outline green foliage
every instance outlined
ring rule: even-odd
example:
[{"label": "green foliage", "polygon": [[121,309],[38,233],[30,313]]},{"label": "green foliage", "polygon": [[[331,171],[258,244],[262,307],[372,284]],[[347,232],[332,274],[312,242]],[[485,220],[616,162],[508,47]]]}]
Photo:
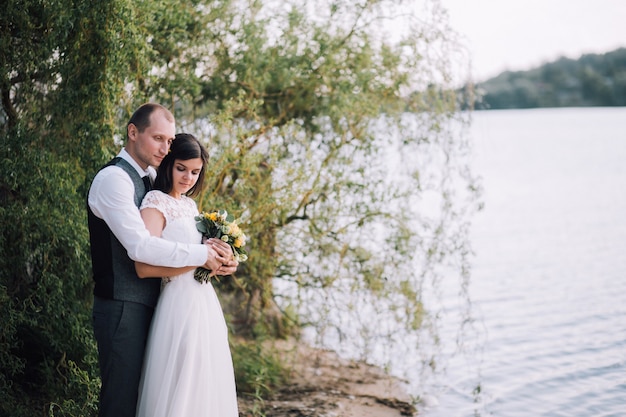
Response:
[{"label": "green foliage", "polygon": [[9,1],[0,21],[1,31],[0,51],[3,61],[0,85],[2,95],[0,165],[0,216],[3,226],[0,236],[0,291],[7,319],[0,326],[3,349],[0,364],[2,391],[0,402],[1,415],[31,416],[45,410],[51,415],[95,415],[99,385],[90,315],[92,284],[86,222],[85,200],[88,183],[95,170],[112,154],[116,117],[114,113],[123,91],[124,74],[129,74],[127,50],[119,47],[127,33],[124,22],[115,17],[127,9],[125,2],[71,2]]},{"label": "green foliage", "polygon": [[[13,181],[2,185],[12,187],[3,194],[3,203],[0,212],[5,227],[2,234],[2,254],[0,261],[0,277],[2,296],[8,302],[1,305],[8,311],[0,327],[4,346],[1,366],[6,390],[1,390],[7,401],[0,401],[5,412],[14,415],[32,415],[32,411],[16,412],[31,402],[39,409],[55,398],[81,398],[85,406],[93,408],[95,404],[90,388],[75,380],[79,373],[88,371],[93,375],[93,345],[90,324],[89,304],[90,292],[89,256],[84,219],[84,199],[77,197],[76,190],[81,184],[81,176],[67,176],[75,169],[74,164],[56,160],[49,152],[40,148],[38,152],[33,152],[32,136],[16,134],[7,139],[7,144],[13,144],[10,156],[3,151],[0,167],[2,177]],[[21,398],[26,401],[15,404]]]},{"label": "green foliage", "polygon": [[262,343],[258,340],[253,343],[241,340],[231,345],[233,361],[235,370],[235,377],[237,384],[237,389],[240,394],[251,396],[256,399],[261,400],[271,394],[273,390],[283,385],[287,379],[287,371],[281,358],[279,352],[275,351],[270,348],[264,348]]},{"label": "green foliage", "polygon": [[493,78],[480,83],[479,87],[483,92],[482,102],[478,107],[491,109],[585,106],[626,106],[626,49],[622,48],[603,54],[586,54],[576,60],[563,58],[528,71],[505,72]]}]

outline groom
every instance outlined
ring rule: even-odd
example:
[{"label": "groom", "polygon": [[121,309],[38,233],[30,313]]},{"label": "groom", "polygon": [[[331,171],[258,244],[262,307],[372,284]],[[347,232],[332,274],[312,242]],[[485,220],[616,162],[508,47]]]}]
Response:
[{"label": "groom", "polygon": [[160,291],[160,279],[139,279],[135,271],[134,261],[160,266],[178,267],[201,266],[216,271],[220,275],[228,275],[236,272],[237,264],[228,245],[215,238],[204,244],[184,244],[153,237],[145,227],[138,209],[156,174],[154,167],[158,167],[168,151],[175,134],[175,119],[171,112],[161,105],[148,103],[137,109],[128,123],[126,144],[119,154],[96,174],[90,188],[88,198],[88,214],[94,287],[93,324],[98,347],[99,363],[102,383],[99,412],[99,417],[134,417],[145,346],[152,316]]}]

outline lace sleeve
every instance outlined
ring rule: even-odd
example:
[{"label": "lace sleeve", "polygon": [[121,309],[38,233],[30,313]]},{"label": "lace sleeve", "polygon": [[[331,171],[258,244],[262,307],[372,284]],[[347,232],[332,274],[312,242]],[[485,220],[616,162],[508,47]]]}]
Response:
[{"label": "lace sleeve", "polygon": [[165,206],[164,202],[165,198],[165,194],[159,191],[154,190],[147,193],[144,198],[139,209],[142,210],[145,208],[154,208],[162,212],[163,212],[163,207]]},{"label": "lace sleeve", "polygon": [[153,208],[157,210],[162,213],[167,223],[170,221],[172,212],[174,211],[170,204],[170,200],[167,195],[160,191],[154,190],[149,192],[148,192],[144,198],[140,207],[140,211],[146,208]]}]

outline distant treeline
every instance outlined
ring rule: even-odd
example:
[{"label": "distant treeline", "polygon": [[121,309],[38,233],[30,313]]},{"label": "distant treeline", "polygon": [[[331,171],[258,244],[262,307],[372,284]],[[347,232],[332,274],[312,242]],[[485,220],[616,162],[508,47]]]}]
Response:
[{"label": "distant treeline", "polygon": [[586,54],[577,59],[562,58],[528,71],[505,72],[477,85],[477,91],[480,97],[475,109],[498,109],[556,107],[606,106],[626,106],[626,47],[604,54]]}]

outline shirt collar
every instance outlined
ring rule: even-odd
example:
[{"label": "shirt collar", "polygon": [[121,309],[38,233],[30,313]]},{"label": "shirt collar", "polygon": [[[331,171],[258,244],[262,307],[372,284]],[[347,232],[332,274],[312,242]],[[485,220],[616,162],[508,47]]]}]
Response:
[{"label": "shirt collar", "polygon": [[123,147],[117,156],[122,158],[131,164],[131,165],[137,172],[142,178],[147,175],[149,175],[153,181],[156,176],[156,171],[153,167],[149,166],[147,170],[142,169],[139,165]]}]

